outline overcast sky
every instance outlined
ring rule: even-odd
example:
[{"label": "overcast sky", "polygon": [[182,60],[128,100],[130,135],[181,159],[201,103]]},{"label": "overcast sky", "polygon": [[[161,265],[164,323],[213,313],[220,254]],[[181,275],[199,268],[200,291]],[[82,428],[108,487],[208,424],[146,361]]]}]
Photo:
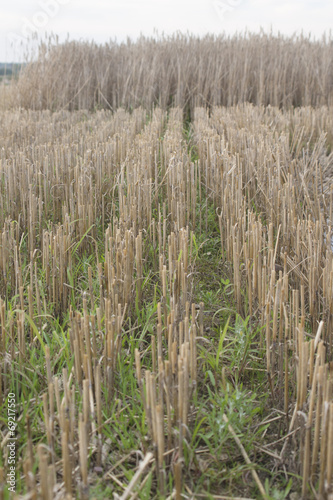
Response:
[{"label": "overcast sky", "polygon": [[170,34],[176,31],[187,32],[202,35],[209,33],[219,34],[224,31],[229,34],[246,30],[257,32],[262,28],[266,31],[280,32],[286,34],[299,33],[303,30],[306,34],[311,33],[316,39],[333,27],[333,0],[193,0],[25,0],[12,0],[8,3],[1,0],[0,13],[0,62],[21,61],[23,57],[23,47],[33,30],[43,37],[45,32],[58,34],[61,40],[65,39],[68,33],[70,39],[86,39],[105,42],[111,39],[122,41],[128,36],[134,39],[141,34],[151,35],[155,32]]}]

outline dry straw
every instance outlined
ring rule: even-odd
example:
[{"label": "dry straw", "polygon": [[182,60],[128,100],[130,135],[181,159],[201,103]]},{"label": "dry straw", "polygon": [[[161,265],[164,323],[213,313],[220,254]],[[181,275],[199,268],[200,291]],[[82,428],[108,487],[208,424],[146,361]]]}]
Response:
[{"label": "dry straw", "polygon": [[[175,498],[181,498],[185,479],[183,445],[189,439],[195,417],[193,398],[203,377],[198,360],[197,344],[205,338],[204,303],[195,304],[196,238],[208,228],[211,208],[216,211],[223,259],[229,266],[237,312],[262,327],[264,334],[255,347],[265,353],[260,370],[265,370],[273,402],[283,415],[285,435],[275,441],[281,462],[292,445],[300,461],[296,473],[303,477],[302,496],[310,496],[312,487],[324,497],[332,493],[332,447],[333,425],[331,360],[333,315],[332,198],[332,157],[327,150],[333,125],[331,109],[304,107],[287,111],[278,107],[244,104],[227,108],[214,105],[250,100],[258,104],[330,104],[332,97],[329,90],[331,45],[324,41],[311,44],[300,38],[291,45],[281,38],[261,37],[225,39],[211,40],[178,37],[157,45],[165,59],[155,57],[149,80],[145,80],[146,64],[137,65],[138,49],[143,51],[141,61],[152,61],[151,41],[141,40],[137,45],[96,47],[72,43],[52,49],[44,69],[50,77],[60,61],[72,60],[71,73],[81,92],[69,80],[61,81],[42,78],[40,62],[29,68],[19,84],[21,105],[33,85],[39,92],[31,107],[61,108],[58,112],[21,110],[1,114],[0,189],[0,347],[12,356],[2,359],[2,399],[8,392],[11,366],[27,366],[31,350],[42,344],[39,354],[45,364],[45,375],[40,375],[44,444],[37,443],[28,419],[28,435],[23,467],[28,493],[33,498],[53,498],[55,494],[89,498],[92,474],[102,466],[105,456],[104,413],[119,392],[119,361],[128,362],[130,332],[137,328],[132,321],[144,305],[149,279],[158,293],[150,331],[152,339],[147,348],[142,337],[135,351],[135,372],[150,437],[141,463],[128,482],[112,476],[124,499],[137,494],[154,468],[160,492],[167,494],[169,472],[173,481]],[[121,104],[167,104],[173,99],[183,105],[188,99],[194,115],[192,144],[198,157],[196,161],[184,137],[183,108],[155,109],[149,114],[143,109],[70,113],[68,108],[89,108],[107,101],[112,109]],[[57,367],[61,353],[52,358],[47,338],[54,334],[49,312],[61,323],[67,316],[70,368]],[[104,56],[114,57],[114,68],[102,79],[96,78]],[[224,61],[238,52],[233,79],[224,74]],[[227,429],[248,465],[253,464],[231,426]],[[272,73],[272,54],[278,53],[284,61],[284,71]],[[166,70],[175,51],[182,62],[166,79]],[[204,76],[211,57],[216,67],[209,85]],[[92,75],[85,83],[80,70],[94,61]],[[119,73],[121,63],[131,75],[121,91],[125,72]],[[253,477],[263,497],[265,493],[257,472]],[[211,109],[194,106],[204,100],[211,104]],[[226,366],[221,368],[224,390],[226,386]],[[19,375],[16,387],[23,390],[24,378]],[[295,68],[295,54],[305,53]],[[245,56],[250,60],[244,72],[243,61]],[[151,253],[151,269],[145,269]],[[261,84],[253,79],[257,70]],[[245,364],[239,367],[241,374],[247,370]],[[293,64],[292,79],[286,79]],[[38,470],[32,465],[38,455]]]},{"label": "dry straw", "polygon": [[[331,331],[333,304],[332,289],[333,261],[330,235],[333,217],[331,200],[332,156],[326,154],[326,147],[322,137],[320,121],[332,123],[328,110],[301,109],[283,113],[275,108],[263,108],[246,105],[233,108],[213,108],[210,119],[205,109],[197,109],[195,115],[195,133],[197,138],[199,155],[210,197],[220,210],[219,221],[222,249],[226,251],[226,259],[233,262],[235,295],[239,313],[244,307],[240,289],[245,287],[247,296],[251,295],[249,308],[261,316],[266,336],[266,369],[273,400],[281,396],[281,388],[284,388],[284,412],[287,417],[291,407],[293,412],[288,435],[294,434],[299,428],[298,436],[302,466],[299,471],[303,476],[302,494],[305,499],[318,478],[320,495],[326,495],[332,491],[331,445],[330,441],[332,381],[328,362],[332,351]],[[305,154],[302,146],[305,140],[314,142]],[[292,124],[293,136],[291,146],[287,134]],[[311,326],[316,335],[307,334],[306,324]],[[288,442],[287,438],[281,452],[283,458]]]},{"label": "dry straw", "polygon": [[[14,90],[7,87],[2,88],[2,102],[4,106],[14,105],[32,109],[70,110],[102,108],[115,111],[122,106],[134,108],[143,105],[149,109],[156,104],[164,108],[171,104],[182,107],[189,106],[193,113],[195,106],[228,106],[243,102],[251,102],[258,105],[291,106],[332,105],[332,41],[330,36],[317,41],[303,35],[290,37],[276,36],[262,33],[229,36],[223,35],[200,38],[178,34],[168,37],[164,36],[154,39],[141,37],[138,41],[119,44],[112,42],[99,46],[94,43],[72,41],[61,45],[52,39],[41,42],[37,60],[26,67]],[[59,68],[66,68],[65,72],[59,72]]]}]

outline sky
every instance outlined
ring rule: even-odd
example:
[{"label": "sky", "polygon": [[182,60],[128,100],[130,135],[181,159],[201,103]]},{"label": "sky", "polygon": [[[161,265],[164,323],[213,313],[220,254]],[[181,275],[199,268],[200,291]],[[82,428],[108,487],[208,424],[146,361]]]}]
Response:
[{"label": "sky", "polygon": [[33,32],[40,38],[51,33],[59,35],[59,40],[72,39],[93,40],[101,44],[110,40],[125,41],[129,37],[134,40],[140,35],[171,34],[178,31],[202,36],[208,33],[219,34],[223,32],[231,35],[237,32],[259,32],[261,28],[266,32],[281,33],[287,35],[305,33],[319,39],[325,31],[327,35],[333,26],[333,0],[327,0],[189,0],[13,0],[7,2],[0,0],[0,62],[23,62],[26,50]]}]

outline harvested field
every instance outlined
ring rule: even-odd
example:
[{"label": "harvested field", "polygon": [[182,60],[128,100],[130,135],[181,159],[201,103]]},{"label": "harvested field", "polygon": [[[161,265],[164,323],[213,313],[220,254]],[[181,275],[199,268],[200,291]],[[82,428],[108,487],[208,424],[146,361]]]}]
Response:
[{"label": "harvested field", "polygon": [[[309,85],[299,108],[272,102],[227,102],[228,106],[204,105],[193,93],[189,107],[180,99],[180,106],[153,106],[155,98],[126,110],[117,99],[106,109],[85,109],[86,98],[72,106],[62,106],[70,94],[51,107],[47,99],[22,108],[4,104],[0,116],[0,398],[1,410],[0,497],[29,499],[110,498],[120,499],[199,498],[330,499],[333,494],[333,380],[332,376],[333,280],[332,226],[333,216],[333,119],[329,81],[319,103]],[[332,49],[304,43],[301,50],[323,54]],[[23,89],[33,65],[6,94]],[[279,82],[275,94],[287,95]],[[290,40],[291,52],[300,48]]]}]

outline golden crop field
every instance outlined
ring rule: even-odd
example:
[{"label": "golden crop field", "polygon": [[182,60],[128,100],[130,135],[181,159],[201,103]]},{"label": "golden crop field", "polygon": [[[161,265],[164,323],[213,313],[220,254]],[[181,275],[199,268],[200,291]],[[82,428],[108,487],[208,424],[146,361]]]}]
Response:
[{"label": "golden crop field", "polygon": [[247,38],[197,40],[180,36],[159,41],[141,40],[137,44],[105,47],[71,43],[40,49],[40,59],[25,68],[18,80],[0,91],[0,402],[1,408],[0,499],[232,499],[333,499],[333,232],[333,57],[333,42],[254,36]]}]

